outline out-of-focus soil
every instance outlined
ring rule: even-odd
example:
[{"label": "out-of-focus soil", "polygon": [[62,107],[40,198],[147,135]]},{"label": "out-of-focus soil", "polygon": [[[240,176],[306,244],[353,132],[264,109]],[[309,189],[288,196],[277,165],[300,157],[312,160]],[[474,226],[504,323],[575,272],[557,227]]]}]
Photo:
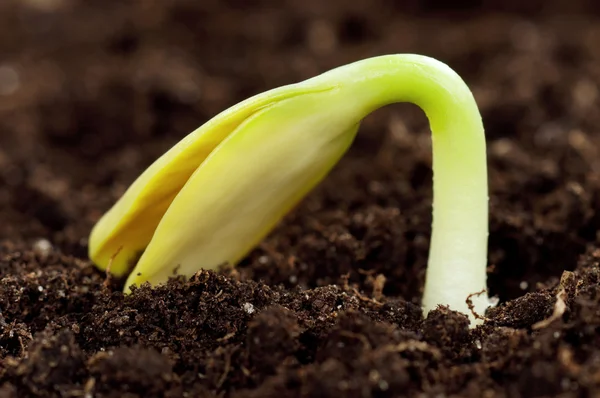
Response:
[{"label": "out-of-focus soil", "polygon": [[[0,10],[0,397],[547,397],[600,397],[600,305],[598,229],[600,225],[600,95],[600,25],[593,1],[504,2],[501,9],[492,9],[492,1],[433,1],[250,1],[184,0],[160,1],[2,0]],[[431,55],[451,65],[471,86],[483,114],[487,134],[490,184],[489,284],[491,294],[500,297],[500,306],[488,312],[484,325],[470,331],[465,316],[440,308],[423,318],[419,308],[431,226],[431,146],[426,118],[417,108],[407,105],[388,106],[366,118],[354,146],[326,181],[235,269],[199,273],[188,281],[176,280],[154,290],[144,287],[124,298],[119,281],[108,279],[87,261],[87,237],[92,226],[143,169],[170,146],[218,112],[258,92],[307,78],[339,65],[374,55],[409,52]]]}]

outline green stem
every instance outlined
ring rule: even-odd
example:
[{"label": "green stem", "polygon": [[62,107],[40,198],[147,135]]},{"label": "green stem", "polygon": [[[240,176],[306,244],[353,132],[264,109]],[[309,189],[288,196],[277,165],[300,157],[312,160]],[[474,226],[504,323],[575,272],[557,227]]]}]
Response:
[{"label": "green stem", "polygon": [[[366,114],[384,105],[400,102],[413,103],[422,108],[429,120],[432,133],[433,155],[433,220],[431,242],[423,301],[424,311],[430,311],[440,304],[448,305],[451,309],[471,314],[466,302],[467,296],[486,290],[487,239],[488,235],[488,196],[485,137],[481,117],[471,91],[459,76],[446,65],[431,58],[410,54],[377,57],[358,62],[329,72],[314,79],[336,80],[342,88],[352,90],[346,94],[349,101],[354,97],[366,105]],[[489,305],[487,294],[472,297],[475,311],[482,314]]]}]

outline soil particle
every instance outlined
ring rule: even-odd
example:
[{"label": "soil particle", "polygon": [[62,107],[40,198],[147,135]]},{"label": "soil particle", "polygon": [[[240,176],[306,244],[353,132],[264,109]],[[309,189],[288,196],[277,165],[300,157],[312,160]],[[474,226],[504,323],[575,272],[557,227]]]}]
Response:
[{"label": "soil particle", "polygon": [[510,302],[503,306],[498,308],[493,308],[488,311],[488,316],[491,323],[500,326],[509,326],[517,328],[523,328],[530,327],[536,323],[550,316],[555,299],[549,294],[536,292],[527,294]]},{"label": "soil particle", "polygon": [[277,305],[267,307],[248,324],[247,340],[246,344],[248,352],[249,367],[253,375],[265,377],[276,373],[277,367],[285,361],[287,366],[292,366],[299,361],[296,355],[301,347],[298,339],[303,330],[299,325],[295,314],[284,307]]},{"label": "soil particle", "polygon": [[132,347],[123,347],[112,350],[97,353],[88,360],[89,378],[86,382],[84,387],[89,393],[94,392],[94,396],[107,397],[146,397],[151,396],[180,397],[182,393],[178,376],[173,373],[172,364],[159,353],[153,349],[148,349],[141,347],[134,346]]},{"label": "soil particle", "polygon": [[429,313],[422,326],[422,334],[425,341],[439,348],[444,352],[445,356],[450,356],[452,360],[458,361],[468,359],[472,354],[474,346],[469,330],[469,320],[465,315],[450,310],[446,307],[441,306]]},{"label": "soil particle", "polygon": [[82,350],[76,342],[73,333],[67,329],[55,333],[43,332],[39,333],[31,344],[26,354],[19,360],[12,359],[5,362],[7,366],[4,376],[22,395],[45,396],[54,396],[59,394],[66,388],[74,389],[80,386],[85,375],[84,356]]}]

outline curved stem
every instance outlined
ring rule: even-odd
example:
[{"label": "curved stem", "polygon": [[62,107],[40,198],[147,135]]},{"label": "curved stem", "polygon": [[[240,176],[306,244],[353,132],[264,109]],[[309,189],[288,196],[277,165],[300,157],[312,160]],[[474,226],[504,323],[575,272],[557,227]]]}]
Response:
[{"label": "curved stem", "polygon": [[[398,102],[411,102],[422,108],[429,120],[432,133],[433,157],[433,225],[423,301],[424,311],[430,311],[440,304],[448,305],[451,309],[472,314],[466,303],[467,296],[486,290],[487,239],[488,235],[488,194],[485,138],[481,117],[471,91],[459,76],[445,64],[428,57],[413,55],[390,55],[365,60],[329,72],[314,79],[335,79],[340,85],[352,89],[351,95],[368,104],[367,113],[385,105]],[[482,314],[489,305],[487,294],[472,297],[475,312]]]}]

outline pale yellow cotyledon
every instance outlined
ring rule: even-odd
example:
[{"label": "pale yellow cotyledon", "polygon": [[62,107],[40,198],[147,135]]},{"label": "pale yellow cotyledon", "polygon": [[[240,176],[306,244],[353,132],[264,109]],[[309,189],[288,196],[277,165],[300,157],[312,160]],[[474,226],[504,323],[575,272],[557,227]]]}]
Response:
[{"label": "pale yellow cotyledon", "polygon": [[[159,284],[176,274],[190,276],[199,270],[214,268],[226,263],[235,264],[268,234],[281,218],[327,175],[352,143],[361,120],[377,108],[396,102],[411,102],[421,107],[429,118],[433,142],[434,195],[432,236],[423,303],[426,311],[441,303],[468,314],[466,296],[486,289],[487,236],[488,232],[487,177],[484,133],[480,115],[472,94],[460,77],[446,65],[432,58],[410,54],[399,54],[371,58],[343,66],[302,82],[278,88],[255,96],[221,113],[183,139],[148,168],[94,227],[89,240],[89,256],[97,266],[104,269],[111,263],[110,271],[119,277],[129,273],[125,289],[146,282]],[[475,310],[482,313],[489,305],[486,293],[473,298]]]}]

